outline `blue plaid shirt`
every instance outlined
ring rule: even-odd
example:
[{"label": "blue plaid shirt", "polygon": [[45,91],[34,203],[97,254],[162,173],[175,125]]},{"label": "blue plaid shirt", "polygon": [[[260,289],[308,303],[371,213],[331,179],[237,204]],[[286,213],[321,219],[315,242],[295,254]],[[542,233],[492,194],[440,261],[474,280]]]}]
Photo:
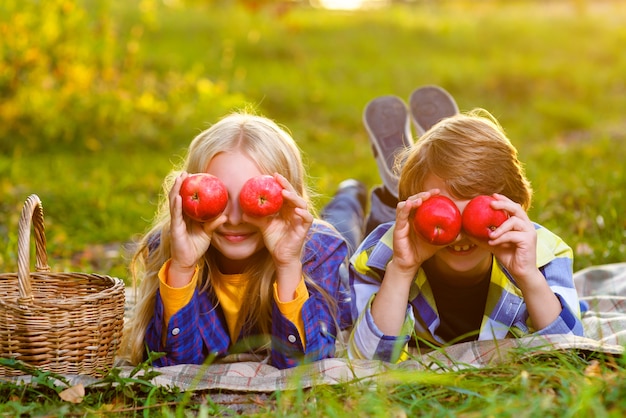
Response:
[{"label": "blue plaid shirt", "polygon": [[[372,358],[395,362],[399,360],[403,350],[413,334],[418,338],[439,346],[446,344],[437,334],[440,319],[433,294],[423,268],[419,270],[411,286],[406,315],[401,334],[397,336],[384,335],[375,324],[371,312],[371,304],[383,278],[387,264],[392,257],[393,222],[381,225],[368,236],[351,258],[350,277],[353,305],[353,316],[357,319],[349,341],[349,356],[355,358]],[[582,336],[583,330],[580,318],[580,306],[573,280],[573,251],[557,236],[542,226],[535,224],[538,239],[537,246],[537,265],[561,303],[562,309],[560,316],[543,330],[532,330],[529,325],[529,315],[521,292],[512,276],[494,259],[485,309],[478,337],[478,341],[520,336],[536,332],[541,335],[554,334],[572,334]]]},{"label": "blue plaid shirt", "polygon": [[[216,298],[212,291],[202,292],[196,289],[190,302],[184,307],[172,316],[167,326],[167,333],[164,346],[162,337],[164,309],[160,293],[156,294],[155,312],[147,328],[145,340],[148,349],[153,352],[163,352],[167,355],[156,360],[154,366],[164,366],[178,364],[201,364],[210,356],[221,357],[229,354],[234,342],[230,338],[226,321],[220,306],[215,304]],[[281,369],[295,366],[302,362],[314,361],[334,356],[337,327],[329,305],[319,291],[307,285],[309,297],[302,307],[302,316],[306,337],[306,350],[305,350],[296,326],[283,315],[274,302],[272,308],[271,341],[270,359],[273,365]],[[327,292],[330,297],[340,302],[337,318],[342,328],[347,326],[350,317],[347,281],[341,279],[341,272],[346,270],[347,256],[347,245],[338,233],[324,224],[315,221],[309,232],[309,236],[305,244],[302,257],[303,273],[314,281]],[[260,336],[253,330],[242,330],[237,341]]]}]

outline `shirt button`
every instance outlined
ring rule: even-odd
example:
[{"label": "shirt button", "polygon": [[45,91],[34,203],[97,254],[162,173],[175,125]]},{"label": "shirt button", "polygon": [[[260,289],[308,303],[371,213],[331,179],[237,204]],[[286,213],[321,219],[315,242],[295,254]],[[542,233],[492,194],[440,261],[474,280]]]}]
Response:
[{"label": "shirt button", "polygon": [[172,328],[171,334],[174,336],[178,335],[180,333],[180,329],[178,328],[174,328],[173,330]]},{"label": "shirt button", "polygon": [[293,335],[289,335],[288,337],[288,341],[291,343],[295,343],[296,341],[296,337]]}]

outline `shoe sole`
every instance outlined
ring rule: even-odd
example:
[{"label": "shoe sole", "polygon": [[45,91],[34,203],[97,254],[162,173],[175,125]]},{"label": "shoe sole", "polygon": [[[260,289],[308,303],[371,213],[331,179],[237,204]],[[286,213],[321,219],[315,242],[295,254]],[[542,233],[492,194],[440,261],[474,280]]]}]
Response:
[{"label": "shoe sole", "polygon": [[396,197],[398,192],[398,177],[394,171],[397,154],[411,145],[412,141],[410,129],[410,121],[407,106],[398,96],[388,95],[373,99],[366,105],[363,115],[363,121],[371,142],[374,155],[383,183],[388,190]]},{"label": "shoe sole", "polygon": [[445,90],[437,86],[432,85],[421,87],[413,91],[409,98],[409,107],[411,112],[411,116],[419,137],[427,131],[434,125],[441,120],[459,113],[458,107],[453,97]]}]

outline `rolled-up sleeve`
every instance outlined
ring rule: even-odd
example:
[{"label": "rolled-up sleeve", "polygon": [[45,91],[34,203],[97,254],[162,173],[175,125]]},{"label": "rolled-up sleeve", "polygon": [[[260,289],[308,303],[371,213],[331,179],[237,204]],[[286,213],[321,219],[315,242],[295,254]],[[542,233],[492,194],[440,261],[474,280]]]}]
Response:
[{"label": "rolled-up sleeve", "polygon": [[371,313],[371,304],[376,295],[374,294],[357,320],[351,334],[348,349],[348,354],[350,358],[361,359],[375,359],[390,362],[397,362],[401,357],[403,351],[409,342],[411,331],[414,326],[414,319],[411,307],[407,306],[404,324],[400,336],[391,336],[383,334],[375,323]]}]

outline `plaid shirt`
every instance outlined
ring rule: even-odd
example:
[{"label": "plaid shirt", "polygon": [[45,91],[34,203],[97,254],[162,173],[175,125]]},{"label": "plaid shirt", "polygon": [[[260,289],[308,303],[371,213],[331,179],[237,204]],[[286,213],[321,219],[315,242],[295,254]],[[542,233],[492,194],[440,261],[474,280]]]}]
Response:
[{"label": "plaid shirt", "polygon": [[[164,346],[162,342],[163,320],[163,304],[159,291],[156,295],[155,311],[147,328],[145,339],[148,350],[155,352],[163,352],[167,355],[156,360],[154,366],[163,366],[181,364],[201,364],[210,356],[222,357],[228,354],[233,346],[221,307],[215,303],[216,298],[212,291],[202,292],[196,289],[190,302],[173,316],[167,325],[167,333]],[[284,317],[274,302],[272,308],[271,341],[271,361],[274,366],[281,369],[295,366],[302,362],[314,361],[334,356],[337,327],[330,307],[319,291],[307,285],[309,297],[302,307],[302,315],[306,337],[306,350],[304,350],[296,325]],[[341,270],[345,271],[347,259],[347,245],[336,231],[315,220],[304,248],[302,260],[304,275],[309,277],[328,293],[331,298],[340,302],[337,319],[344,328],[350,316],[346,280],[341,281]],[[239,342],[248,337],[259,337],[255,331],[243,330],[238,339]]]},{"label": "plaid shirt", "polygon": [[[349,343],[349,355],[353,358],[373,358],[394,362],[399,360],[403,350],[413,334],[418,338],[440,346],[446,343],[437,334],[440,319],[432,292],[424,270],[420,268],[411,286],[405,319],[400,336],[384,335],[375,324],[371,312],[371,304],[383,278],[387,264],[392,258],[392,239],[394,222],[381,225],[368,236],[350,260],[350,282],[352,293],[352,316],[357,319]],[[537,248],[537,265],[560,301],[562,308],[560,316],[542,330],[532,330],[529,325],[529,315],[521,292],[512,276],[494,259],[485,309],[477,340],[488,340],[522,336],[536,332],[541,335],[554,334],[572,334],[582,336],[583,330],[580,318],[580,306],[573,280],[573,251],[559,237],[540,225],[535,225],[538,237]]]}]

